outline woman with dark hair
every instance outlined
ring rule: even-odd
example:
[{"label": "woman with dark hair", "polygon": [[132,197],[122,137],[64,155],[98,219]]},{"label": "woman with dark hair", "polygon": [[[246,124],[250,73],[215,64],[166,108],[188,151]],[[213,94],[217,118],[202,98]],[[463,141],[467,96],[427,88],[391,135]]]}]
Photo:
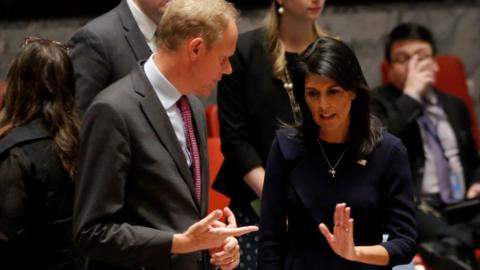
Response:
[{"label": "woman with dark hair", "polygon": [[12,63],[7,75],[7,85],[3,106],[0,111],[0,258],[0,269],[74,269],[74,262],[72,250],[72,231],[73,187],[72,176],[75,170],[74,162],[77,150],[77,143],[79,120],[74,101],[74,74],[67,48],[58,42],[29,37],[25,41]]},{"label": "woman with dark hair", "polygon": [[[326,4],[327,0],[271,0],[271,6],[267,12],[263,26],[240,35],[235,54],[231,60],[233,70],[231,75],[224,76],[218,86],[218,107],[222,149],[225,159],[214,183],[214,188],[231,198],[230,207],[235,212],[239,226],[257,224],[260,218],[251,205],[251,201],[257,201],[261,196],[265,173],[264,169],[276,129],[283,123],[294,123],[302,120],[293,94],[294,78],[292,68],[296,64],[299,54],[320,36],[328,35],[317,22]],[[257,246],[258,238],[256,232],[240,237],[239,241],[241,248],[241,262],[238,269],[256,269]]]},{"label": "woman with dark hair", "polygon": [[[383,131],[380,122],[370,114],[370,92],[357,59],[352,50],[342,42],[328,37],[323,37],[316,40],[300,57],[299,72],[304,79],[304,88],[296,89],[295,94],[303,115],[303,122],[295,127],[278,130],[268,158],[262,201],[262,214],[260,220],[259,269],[389,269],[394,265],[410,263],[416,249],[416,227],[414,215],[413,190],[406,151],[399,139]],[[389,236],[386,241],[382,241],[384,234]]]}]

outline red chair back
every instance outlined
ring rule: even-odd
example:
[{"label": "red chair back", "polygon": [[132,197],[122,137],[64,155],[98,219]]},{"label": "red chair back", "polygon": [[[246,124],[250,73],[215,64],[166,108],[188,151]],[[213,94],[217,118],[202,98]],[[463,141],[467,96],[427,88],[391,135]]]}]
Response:
[{"label": "red chair back", "polygon": [[[467,78],[463,64],[460,58],[454,55],[448,55],[447,54],[434,56],[439,66],[439,70],[436,75],[435,87],[445,92],[458,97],[465,103],[470,113],[472,124],[472,133],[476,141],[477,149],[480,149],[480,138],[474,102],[472,98],[469,94],[466,80]],[[382,70],[382,79],[384,84],[390,83],[389,76],[390,65],[387,61],[383,61],[381,68]]]},{"label": "red chair back", "polygon": [[214,137],[220,137],[220,131],[218,113],[218,106],[215,104],[211,105],[210,105],[205,108],[207,125],[207,134],[209,138]]},{"label": "red chair back", "polygon": [[222,209],[229,205],[230,199],[212,188],[212,185],[219,170],[224,158],[220,148],[221,142],[219,137],[212,137],[207,139],[209,159],[210,177],[209,202],[208,212],[218,209]]}]

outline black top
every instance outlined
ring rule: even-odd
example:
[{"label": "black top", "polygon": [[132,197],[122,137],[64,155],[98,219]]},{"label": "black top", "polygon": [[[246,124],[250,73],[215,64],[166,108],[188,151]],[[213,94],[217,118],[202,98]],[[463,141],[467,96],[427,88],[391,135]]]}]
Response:
[{"label": "black top", "polygon": [[[277,131],[267,164],[262,201],[262,214],[260,218],[260,239],[258,253],[259,270],[280,269],[324,269],[359,270],[390,269],[394,265],[410,263],[416,251],[416,227],[413,197],[413,189],[406,150],[399,139],[385,132],[383,139],[362,162],[353,158],[352,152],[348,149],[338,166],[335,179],[328,172],[320,147],[307,146],[302,137],[298,137],[290,128]],[[390,259],[390,265],[383,267],[348,261],[335,254],[319,230],[318,225],[323,222],[332,230],[335,205],[344,202],[351,208],[351,216],[354,220],[354,243],[359,246],[370,245],[382,245],[388,252]],[[346,144],[327,144],[325,149],[330,156],[343,152]],[[387,242],[382,243],[382,234],[389,234]]]},{"label": "black top", "polygon": [[[233,73],[223,77],[218,86],[218,102],[222,149],[225,158],[213,187],[235,200],[248,202],[257,197],[243,180],[243,176],[257,166],[265,166],[266,161],[273,138],[275,130],[280,127],[281,123],[293,123],[293,114],[288,95],[283,86],[283,82],[273,77],[272,68],[272,61],[269,53],[266,48],[266,41],[263,27],[240,35],[235,54],[231,59]],[[298,82],[298,77],[293,71],[299,55],[292,53],[286,53],[287,65],[294,82]]]},{"label": "black top", "polygon": [[64,169],[55,151],[51,136],[41,120],[36,120],[12,130],[5,137],[0,140],[0,269],[73,269],[72,240],[73,184],[72,180]]}]

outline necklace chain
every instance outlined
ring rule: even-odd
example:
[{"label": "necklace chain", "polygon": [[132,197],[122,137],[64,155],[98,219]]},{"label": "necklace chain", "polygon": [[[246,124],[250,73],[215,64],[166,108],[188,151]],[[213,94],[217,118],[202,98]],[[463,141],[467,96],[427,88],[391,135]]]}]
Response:
[{"label": "necklace chain", "polygon": [[295,98],[293,88],[293,83],[287,67],[286,65],[284,69],[284,74],[282,77],[283,86],[286,91],[288,95],[294,119],[295,124],[299,124],[303,121],[302,117],[300,107],[296,101]]},{"label": "necklace chain", "polygon": [[339,164],[342,159],[348,148],[348,146],[346,146],[344,150],[338,159],[334,166],[332,166],[329,159],[326,154],[324,150],[321,142],[319,138],[317,140],[319,144],[321,151],[330,169],[328,172],[331,174],[332,178],[335,178],[336,170],[336,168]]}]

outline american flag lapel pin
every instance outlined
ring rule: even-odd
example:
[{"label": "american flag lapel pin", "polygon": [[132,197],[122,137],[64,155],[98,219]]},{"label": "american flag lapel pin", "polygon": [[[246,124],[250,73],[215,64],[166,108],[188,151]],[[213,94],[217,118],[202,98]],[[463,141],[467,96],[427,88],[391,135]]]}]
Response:
[{"label": "american flag lapel pin", "polygon": [[357,161],[358,164],[364,166],[368,163],[367,162],[365,159],[361,159]]}]

